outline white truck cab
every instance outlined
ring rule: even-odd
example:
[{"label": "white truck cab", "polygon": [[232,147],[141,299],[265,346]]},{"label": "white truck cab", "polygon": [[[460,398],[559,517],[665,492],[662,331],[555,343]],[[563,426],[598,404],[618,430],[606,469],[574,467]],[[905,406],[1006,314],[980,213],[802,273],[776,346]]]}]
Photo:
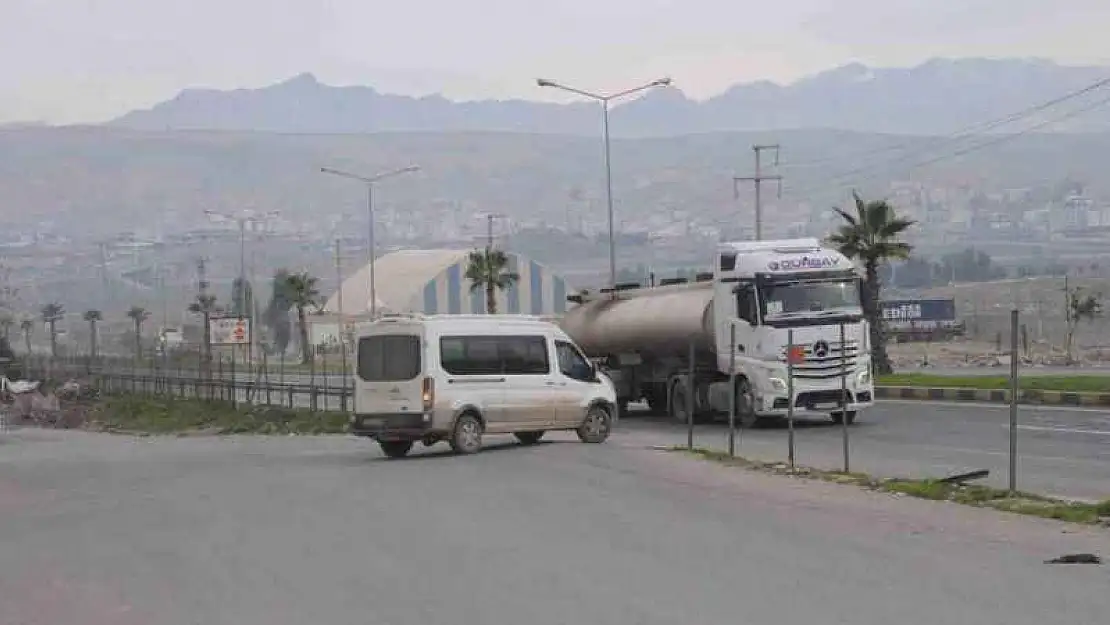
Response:
[{"label": "white truck cab", "polygon": [[388,457],[406,456],[417,440],[429,446],[446,440],[457,453],[474,453],[481,448],[483,434],[514,434],[522,444],[535,444],[548,430],[575,430],[582,442],[599,443],[606,440],[617,417],[615,389],[610,379],[599,371],[558,326],[535,317],[516,315],[407,315],[390,315],[358,326],[354,392],[354,411],[350,424],[352,433],[377,440]]},{"label": "white truck cab", "polygon": [[[784,241],[744,242],[720,244],[714,279],[714,331],[719,370],[728,371],[730,355],[735,353],[735,368],[749,383],[744,391],[758,416],[784,416],[791,400],[788,396],[789,338],[793,339],[793,400],[796,411],[826,412],[839,422],[842,379],[847,396],[847,420],[854,420],[856,411],[872,405],[874,394],[867,324],[862,311],[860,281],[851,261],[839,252],[822,247],[815,238]],[[735,328],[735,348],[730,345],[731,323]]]}]

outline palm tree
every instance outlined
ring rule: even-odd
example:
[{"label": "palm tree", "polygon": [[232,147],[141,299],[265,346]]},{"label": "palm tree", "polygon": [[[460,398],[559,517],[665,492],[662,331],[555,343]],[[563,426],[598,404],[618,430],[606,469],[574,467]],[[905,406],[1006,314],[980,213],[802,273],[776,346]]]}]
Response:
[{"label": "palm tree", "polygon": [[49,326],[52,357],[57,357],[57,340],[56,323],[63,318],[65,311],[63,306],[59,303],[53,302],[42,307],[41,312],[42,318]]},{"label": "palm tree", "polygon": [[20,323],[20,327],[23,334],[25,344],[26,354],[29,356],[32,350],[31,345],[31,337],[33,333],[35,323],[33,319],[29,318],[24,318]]},{"label": "palm tree", "polygon": [[465,278],[471,282],[470,288],[471,292],[481,289],[485,289],[487,314],[497,314],[497,306],[496,295],[498,291],[508,289],[519,280],[519,275],[514,272],[508,271],[508,256],[504,251],[488,248],[471,251],[468,256],[468,262],[465,272]]},{"label": "palm tree", "polygon": [[863,286],[862,308],[869,323],[873,362],[877,374],[888,374],[892,372],[892,366],[887,354],[879,303],[881,286],[878,271],[881,264],[891,259],[908,259],[912,246],[899,239],[915,221],[897,216],[893,207],[885,200],[864,202],[857,192],[853,192],[856,211],[855,216],[838,208],[833,208],[845,222],[828,238],[828,242],[836,247],[844,255],[862,263],[866,274]]},{"label": "palm tree", "polygon": [[216,296],[202,293],[196,296],[196,300],[188,305],[188,311],[192,313],[201,315],[203,320],[203,332],[204,362],[205,366],[211,362],[211,326],[210,322],[212,313],[216,311]]},{"label": "palm tree", "polygon": [[151,314],[143,308],[138,306],[133,306],[128,310],[127,315],[134,323],[135,341],[136,357],[141,356],[142,352],[141,347],[142,326],[145,321]]},{"label": "palm tree", "polygon": [[269,327],[273,337],[273,343],[278,353],[284,354],[290,341],[290,326],[288,316],[292,304],[285,299],[284,286],[289,274],[286,269],[279,269],[274,275],[271,282],[272,294],[270,301],[262,315],[263,322]]},{"label": "palm tree", "polygon": [[97,323],[102,320],[102,314],[100,310],[91,309],[84,312],[83,319],[89,323],[90,335],[90,357],[95,360],[98,355],[98,344]]},{"label": "palm tree", "polygon": [[318,279],[305,272],[286,274],[282,287],[285,300],[290,303],[292,307],[296,309],[302,350],[302,362],[308,364],[312,358],[312,352],[308,334],[306,311],[308,307],[317,305],[319,293],[316,287]]}]

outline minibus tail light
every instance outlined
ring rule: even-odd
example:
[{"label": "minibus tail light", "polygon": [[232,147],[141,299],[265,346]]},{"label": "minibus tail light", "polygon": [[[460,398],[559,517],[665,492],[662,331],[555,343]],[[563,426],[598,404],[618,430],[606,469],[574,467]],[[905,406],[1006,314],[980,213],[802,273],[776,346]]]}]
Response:
[{"label": "minibus tail light", "polygon": [[434,378],[430,377],[423,378],[422,393],[423,411],[427,412],[432,410],[435,398],[435,389]]}]

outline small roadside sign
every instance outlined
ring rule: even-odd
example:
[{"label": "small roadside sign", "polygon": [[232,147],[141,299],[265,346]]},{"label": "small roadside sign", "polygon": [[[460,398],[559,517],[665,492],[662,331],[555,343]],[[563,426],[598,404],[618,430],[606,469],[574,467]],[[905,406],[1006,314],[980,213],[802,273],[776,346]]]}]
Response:
[{"label": "small roadside sign", "polygon": [[212,318],[210,324],[210,340],[212,345],[245,345],[250,343],[250,320],[245,318],[229,317]]}]

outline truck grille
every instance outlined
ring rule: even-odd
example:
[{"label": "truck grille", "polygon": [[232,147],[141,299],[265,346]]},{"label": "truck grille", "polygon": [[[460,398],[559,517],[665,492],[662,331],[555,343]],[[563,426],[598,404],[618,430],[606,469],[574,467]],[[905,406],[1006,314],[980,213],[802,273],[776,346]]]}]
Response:
[{"label": "truck grille", "polygon": [[818,342],[803,346],[804,358],[803,362],[793,364],[793,376],[798,379],[810,379],[821,380],[837,378],[845,371],[850,375],[854,373],[858,365],[859,351],[860,347],[859,342],[849,340],[842,345],[839,341]]}]

